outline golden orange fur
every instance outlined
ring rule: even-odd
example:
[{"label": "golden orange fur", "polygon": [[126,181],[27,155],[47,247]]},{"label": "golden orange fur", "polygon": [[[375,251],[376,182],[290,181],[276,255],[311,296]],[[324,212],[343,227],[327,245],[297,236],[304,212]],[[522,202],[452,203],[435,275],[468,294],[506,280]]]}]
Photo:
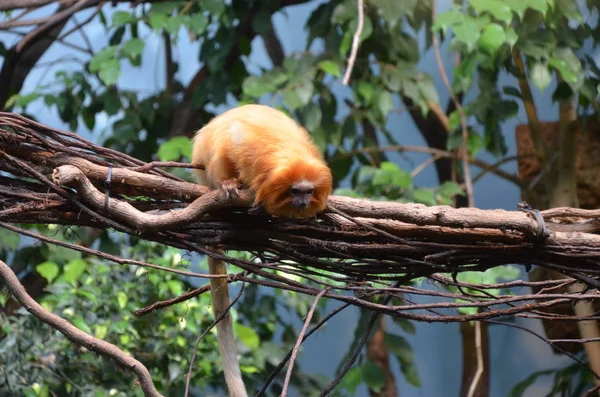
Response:
[{"label": "golden orange fur", "polygon": [[[237,180],[255,192],[255,205],[260,205],[270,214],[279,216],[308,218],[326,209],[328,197],[332,189],[332,175],[321,154],[306,131],[282,112],[264,105],[245,105],[227,111],[211,120],[206,126],[199,130],[194,138],[192,163],[206,166],[204,170],[195,170],[200,183],[216,188],[223,182]],[[314,191],[307,208],[297,209],[291,205],[290,190],[293,184],[304,180],[314,184]]]}]

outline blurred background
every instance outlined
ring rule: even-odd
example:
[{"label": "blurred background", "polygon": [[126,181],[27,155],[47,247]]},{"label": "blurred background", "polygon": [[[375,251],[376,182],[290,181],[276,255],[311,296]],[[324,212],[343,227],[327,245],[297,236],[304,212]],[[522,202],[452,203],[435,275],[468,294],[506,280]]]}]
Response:
[{"label": "blurred background", "polygon": [[[337,194],[467,207],[471,181],[473,207],[515,209],[522,196],[539,209],[549,207],[553,199],[534,182],[541,166],[520,162],[517,156],[533,148],[529,134],[533,121],[543,126],[545,140],[552,143],[566,100],[573,103],[578,117],[590,126],[586,139],[594,140],[597,87],[598,2],[561,0],[463,1],[365,0],[363,30],[348,86],[342,83],[358,22],[358,1],[230,0],[225,1],[0,1],[0,106],[56,128],[73,131],[96,143],[125,152],[141,160],[188,161],[191,135],[215,115],[241,103],[259,102],[282,109],[305,126],[323,151],[334,172]],[[167,396],[181,396],[194,339],[212,321],[208,294],[138,319],[130,312],[153,302],[175,296],[203,282],[113,264],[1,230],[0,252],[35,298],[82,329],[131,351],[150,368],[159,389]],[[511,322],[534,332],[508,326],[487,325],[483,328],[486,363],[483,380],[473,395],[468,389],[476,368],[473,324],[420,323],[387,319],[378,326],[387,344],[372,340],[333,395],[372,396],[512,396],[578,395],[593,383],[584,367],[552,349],[544,340],[548,331],[539,320],[516,318]],[[127,374],[113,371],[111,363],[71,346],[62,336],[21,313],[5,296],[0,296],[3,307],[0,347],[0,394],[17,396],[142,395],[132,388]],[[296,340],[312,298],[250,285],[235,309],[243,370],[251,388],[258,387]],[[359,335],[367,313],[351,307],[338,314],[302,345],[291,395],[312,396],[333,379]],[[206,271],[204,257],[116,233],[52,225],[29,227],[54,237],[149,262]],[[195,395],[224,395],[213,331],[200,346],[192,377]],[[533,277],[517,264],[485,274],[469,274],[469,280],[482,283]],[[442,67],[466,115],[467,131],[462,129],[460,115],[441,74],[432,37],[437,34]],[[473,159],[467,175],[459,158],[465,149]],[[589,191],[580,207],[597,208],[596,197]],[[339,305],[323,302],[317,310],[321,317]],[[278,395],[283,378],[280,373],[267,395]],[[525,111],[526,104],[534,104],[537,120]],[[186,169],[171,171],[191,180]],[[573,352],[586,361],[580,345]],[[428,298],[411,297],[417,303]]]}]

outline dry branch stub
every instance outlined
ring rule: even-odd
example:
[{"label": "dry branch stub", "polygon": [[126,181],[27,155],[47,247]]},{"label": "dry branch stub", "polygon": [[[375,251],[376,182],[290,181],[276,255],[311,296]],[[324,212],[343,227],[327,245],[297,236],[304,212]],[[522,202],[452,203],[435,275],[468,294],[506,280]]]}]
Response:
[{"label": "dry branch stub", "polygon": [[[254,275],[246,281],[316,296],[327,287],[326,297],[400,317],[429,321],[466,321],[510,315],[529,317],[553,317],[540,312],[538,308],[595,297],[589,290],[583,295],[553,295],[543,290],[556,284],[506,284],[498,287],[510,294],[522,294],[523,300],[511,301],[507,309],[504,295],[492,296],[474,292],[490,287],[465,283],[456,288],[456,280],[439,274],[486,269],[506,264],[535,265],[555,270],[595,287],[600,273],[600,235],[581,231],[579,222],[569,223],[576,209],[554,209],[542,213],[551,236],[538,242],[538,222],[529,214],[521,211],[487,210],[379,201],[333,196],[329,200],[331,210],[312,220],[287,220],[247,211],[253,199],[251,192],[243,191],[238,201],[230,201],[219,193],[178,178],[161,169],[116,151],[93,144],[72,133],[54,129],[11,113],[0,113],[0,192],[0,223],[49,223],[114,229],[186,250],[219,256],[203,247],[220,244],[229,249],[248,251],[257,255],[261,261],[233,258],[226,255],[220,257]],[[371,299],[371,294],[402,296],[426,295],[435,298],[433,304],[425,306],[414,303],[392,306],[378,304]],[[478,314],[462,315],[456,311],[456,299],[462,299],[459,305],[481,308]],[[398,281],[407,282],[422,277],[432,282],[391,288]],[[105,184],[111,167],[110,201],[105,209]],[[520,287],[539,286],[540,292],[533,297]],[[587,214],[586,221],[596,221],[598,214]],[[280,274],[291,274],[305,280],[300,282]]]}]

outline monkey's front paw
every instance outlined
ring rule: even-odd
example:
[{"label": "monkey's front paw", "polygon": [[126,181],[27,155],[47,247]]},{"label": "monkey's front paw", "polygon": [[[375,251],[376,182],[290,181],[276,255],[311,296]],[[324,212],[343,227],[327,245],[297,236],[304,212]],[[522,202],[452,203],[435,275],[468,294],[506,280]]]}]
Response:
[{"label": "monkey's front paw", "polygon": [[238,187],[239,183],[237,179],[233,178],[234,179],[230,179],[219,182],[219,187],[224,193],[228,199],[235,199],[239,198],[239,192]]},{"label": "monkey's front paw", "polygon": [[264,209],[260,203],[254,205],[248,209],[248,213],[251,215],[267,215],[267,213]]}]

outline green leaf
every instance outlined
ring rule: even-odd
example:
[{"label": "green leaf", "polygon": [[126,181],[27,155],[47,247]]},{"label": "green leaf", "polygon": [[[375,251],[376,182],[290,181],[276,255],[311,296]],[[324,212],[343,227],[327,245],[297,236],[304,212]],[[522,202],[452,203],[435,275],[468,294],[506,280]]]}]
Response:
[{"label": "green leaf", "polygon": [[510,7],[505,4],[503,0],[469,0],[469,2],[476,12],[481,13],[486,12],[490,14],[495,18],[507,24],[511,23],[512,17],[512,11]]},{"label": "green leaf", "polygon": [[386,333],[384,337],[385,344],[389,351],[393,353],[397,358],[401,364],[408,364],[412,363],[414,359],[414,355],[412,347],[404,337],[390,333]]},{"label": "green leaf", "polygon": [[506,37],[505,38],[505,42],[512,48],[513,48],[515,44],[516,44],[519,38],[516,32],[511,26],[507,26],[505,29],[505,33]]},{"label": "green leaf", "polygon": [[118,79],[120,72],[120,63],[118,59],[112,59],[102,63],[98,74],[101,81],[105,84],[109,86],[114,85]]},{"label": "green leaf", "polygon": [[364,103],[370,103],[373,96],[375,92],[375,88],[374,85],[366,81],[360,81],[358,82],[356,91],[363,100]]},{"label": "green leaf", "polygon": [[516,97],[520,99],[522,98],[520,90],[518,88],[510,86],[504,86],[503,89],[504,94]]},{"label": "green leaf", "polygon": [[421,381],[416,365],[413,363],[409,363],[411,364],[407,364],[401,365],[401,371],[404,375],[408,383],[416,387],[420,387],[421,385]]},{"label": "green leaf", "polygon": [[419,91],[425,100],[434,102],[439,104],[439,97],[433,80],[431,76],[427,74],[423,74],[417,82]]},{"label": "green leaf", "polygon": [[113,60],[116,56],[117,46],[110,46],[103,49],[97,53],[90,59],[89,68],[90,72],[94,73],[100,71],[102,65],[106,62]]},{"label": "green leaf", "polygon": [[546,65],[539,62],[536,62],[531,69],[531,73],[530,74],[532,82],[540,91],[544,91],[550,84],[552,80],[551,74]]},{"label": "green leaf", "polygon": [[140,55],[143,51],[145,46],[145,44],[141,39],[135,38],[124,43],[122,47],[122,51],[125,55],[133,57],[136,56]]},{"label": "green leaf", "polygon": [[182,27],[184,23],[184,18],[180,15],[176,15],[178,16],[172,16],[167,19],[164,27],[165,31],[173,35],[176,35]]},{"label": "green leaf", "polygon": [[388,114],[393,108],[393,98],[391,93],[385,90],[379,90],[376,96],[376,101],[377,107],[381,113],[384,119],[386,118]]},{"label": "green leaf", "polygon": [[84,319],[79,316],[72,320],[72,324],[81,330],[90,335],[93,333],[91,329]]},{"label": "green leaf", "polygon": [[[551,3],[549,0],[525,0],[525,2],[529,8],[540,12],[544,15],[548,10]],[[524,0],[519,0],[522,1]]]},{"label": "green leaf", "polygon": [[149,12],[152,14],[157,13],[162,14],[166,14],[171,15],[174,11],[181,3],[180,1],[165,1],[163,2],[156,2],[152,3],[151,7]]},{"label": "green leaf", "polygon": [[254,366],[245,365],[241,365],[240,363],[240,370],[244,373],[250,374],[262,372],[256,367]]},{"label": "green leaf", "polygon": [[130,22],[134,20],[134,16],[132,13],[124,11],[117,11],[113,13],[112,18],[112,22],[113,26],[117,27],[123,25]]},{"label": "green leaf", "polygon": [[370,389],[376,392],[380,392],[385,384],[385,375],[382,369],[378,366],[372,362],[368,361],[362,365],[361,370],[361,374],[364,381],[369,388]]},{"label": "green leaf", "polygon": [[18,233],[5,229],[0,228],[0,252],[12,252],[17,249],[20,242],[20,236]]},{"label": "green leaf", "polygon": [[309,103],[306,107],[302,108],[300,113],[303,121],[303,125],[309,132],[314,130],[318,128],[321,124],[322,117],[322,113],[321,108],[317,105],[313,103]]},{"label": "green leaf", "polygon": [[172,138],[165,142],[160,145],[157,153],[160,161],[177,161],[182,157],[191,158],[191,150],[192,146],[190,138],[183,136],[178,136]]},{"label": "green leaf", "polygon": [[405,0],[401,1],[395,0],[370,0],[370,4],[377,7],[379,15],[385,19],[390,28],[394,28],[402,19],[405,15],[410,13],[411,15],[416,5],[416,0],[410,1]]},{"label": "green leaf", "polygon": [[108,332],[108,327],[104,325],[97,324],[95,325],[94,326],[94,336],[99,339],[104,339],[106,336]]},{"label": "green leaf", "polygon": [[454,34],[456,38],[466,45],[468,50],[472,49],[478,41],[481,34],[480,29],[477,22],[473,18],[469,17],[464,19],[461,23],[456,24],[453,29]]},{"label": "green leaf", "polygon": [[111,116],[116,114],[121,108],[121,102],[116,90],[112,89],[108,89],[102,96],[102,100],[104,108],[107,114]]},{"label": "green leaf", "polygon": [[323,70],[324,72],[332,75],[338,78],[342,75],[341,74],[340,66],[336,63],[330,60],[323,60],[325,61],[321,61],[318,65],[319,69]]},{"label": "green leaf", "polygon": [[381,76],[384,83],[387,89],[393,92],[399,92],[402,86],[403,74],[401,71],[394,67],[390,67],[384,66],[382,69]]},{"label": "green leaf", "polygon": [[555,0],[558,9],[567,18],[576,20],[578,22],[583,22],[583,17],[579,8],[576,1],[570,0]]},{"label": "green leaf", "polygon": [[[370,37],[373,31],[373,26],[370,18],[365,14],[364,18],[363,29],[360,36],[360,43]],[[353,36],[357,29],[358,25],[358,18],[354,18],[356,19],[351,20],[347,27],[347,32]]]},{"label": "green leaf", "polygon": [[119,291],[117,295],[117,299],[119,307],[121,310],[125,308],[128,301],[128,297],[126,293],[122,291]]},{"label": "green leaf", "polygon": [[392,317],[393,321],[398,325],[399,325],[402,330],[407,333],[413,335],[416,333],[416,328],[412,321],[411,321],[407,319],[396,317]]},{"label": "green leaf", "polygon": [[445,34],[448,28],[452,27],[457,24],[463,21],[465,17],[465,14],[455,9],[451,9],[437,15],[436,14],[435,22],[432,26],[431,30],[436,31],[441,30]]},{"label": "green leaf", "polygon": [[256,14],[252,20],[252,28],[256,33],[261,34],[268,30],[271,24],[271,14],[263,9]]},{"label": "green leaf", "polygon": [[197,13],[192,15],[188,22],[188,26],[196,35],[200,35],[204,33],[209,24],[209,19],[202,13]]},{"label": "green leaf", "polygon": [[438,194],[443,195],[448,197],[452,197],[456,195],[464,195],[464,193],[460,186],[455,182],[451,181],[447,181],[440,185],[438,190]]},{"label": "green leaf", "polygon": [[349,370],[345,376],[342,381],[342,386],[348,391],[350,395],[354,395],[357,387],[359,386],[362,381],[361,368],[359,367],[354,367]]},{"label": "green leaf", "polygon": [[258,76],[248,76],[244,81],[242,85],[243,90],[244,94],[254,97],[260,97],[275,90],[275,87],[269,82],[262,78]]},{"label": "green leaf", "polygon": [[98,296],[97,296],[93,293],[90,291],[83,289],[77,289],[76,292],[77,295],[79,295],[83,296],[95,304],[98,304],[99,300]]},{"label": "green leaf", "polygon": [[[529,7],[526,0],[504,0],[504,3],[514,12],[518,15],[520,19],[522,19],[524,15],[525,10]],[[544,1],[546,0],[541,0]]]},{"label": "green leaf", "polygon": [[562,77],[567,83],[572,84],[576,83],[579,79],[579,75],[582,69],[581,61],[574,53],[571,48],[562,47],[555,50],[552,57],[548,61],[549,65],[559,71]]},{"label": "green leaf", "polygon": [[331,18],[331,22],[335,24],[343,24],[347,21],[353,19],[351,18],[356,18],[357,14],[356,2],[351,0],[345,0],[336,6],[332,13]]},{"label": "green leaf", "polygon": [[435,205],[436,203],[435,196],[435,192],[431,190],[425,189],[415,189],[413,192],[412,197],[415,202],[421,203],[427,205]]},{"label": "green leaf", "polygon": [[71,261],[75,259],[81,258],[81,253],[77,251],[72,250],[68,248],[55,245],[50,245],[46,245],[48,250],[47,259],[56,263],[63,263]]},{"label": "green leaf", "polygon": [[56,278],[59,273],[59,266],[55,263],[50,261],[46,261],[36,266],[36,271],[43,277],[47,280],[50,285],[55,278]]},{"label": "green leaf", "polygon": [[503,27],[496,23],[492,23],[484,28],[478,43],[478,48],[483,51],[489,54],[495,54],[498,50],[506,40],[506,35]]},{"label": "green leaf", "polygon": [[214,17],[219,17],[224,11],[227,3],[221,0],[202,0],[201,4],[202,4],[203,9],[207,10]]},{"label": "green leaf", "polygon": [[397,164],[390,162],[381,162],[380,168],[376,170],[375,174],[373,177],[372,183],[376,186],[380,186],[385,187],[392,185],[397,187],[404,188],[408,187],[412,185],[412,179],[409,173],[399,168]]},{"label": "green leaf", "polygon": [[313,94],[314,87],[312,82],[308,80],[304,80],[299,84],[287,89],[283,94],[284,103],[293,111],[301,107],[306,105],[310,100]]},{"label": "green leaf", "polygon": [[251,349],[258,349],[260,344],[260,340],[258,334],[251,328],[243,325],[239,323],[235,323],[235,332],[238,338],[247,346]]},{"label": "green leaf", "polygon": [[88,265],[87,262],[82,259],[78,258],[73,260],[69,262],[65,265],[64,270],[63,277],[65,281],[73,283],[73,282],[77,281],[86,269]]},{"label": "green leaf", "polygon": [[43,94],[34,92],[29,94],[21,95],[15,95],[10,98],[6,105],[8,107],[12,106],[13,102],[16,106],[23,108],[27,107],[28,104],[34,101],[39,98]]},{"label": "green leaf", "polygon": [[157,30],[163,29],[166,27],[168,18],[165,14],[157,13],[155,14],[151,14],[149,17],[149,23],[152,28],[152,29]]}]

